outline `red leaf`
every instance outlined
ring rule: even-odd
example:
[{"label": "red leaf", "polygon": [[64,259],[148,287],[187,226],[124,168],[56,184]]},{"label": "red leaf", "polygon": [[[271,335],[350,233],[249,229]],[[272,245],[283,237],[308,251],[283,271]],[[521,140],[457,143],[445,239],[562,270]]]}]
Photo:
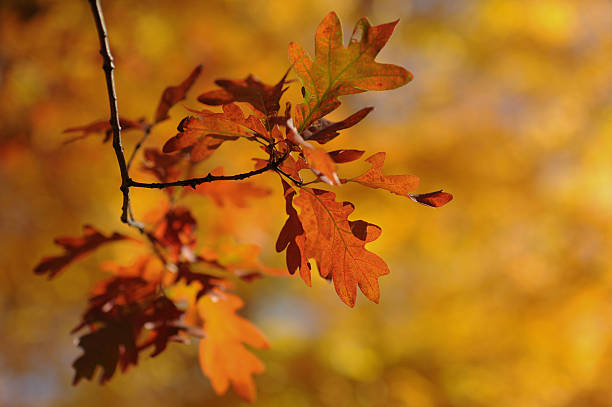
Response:
[{"label": "red leaf", "polygon": [[180,176],[181,172],[178,165],[183,158],[181,155],[175,155],[165,154],[156,148],[147,148],[144,152],[144,161],[141,166],[141,169],[146,172],[153,174],[158,181],[165,182],[176,180]]},{"label": "red leaf", "polygon": [[182,120],[178,127],[179,133],[167,141],[163,147],[163,152],[168,153],[191,147],[191,161],[200,161],[207,158],[225,141],[234,140],[243,137],[251,139],[257,134],[265,138],[269,137],[261,121],[252,115],[245,118],[241,109],[235,104],[223,105],[223,113],[217,113],[206,110],[198,112],[198,117],[189,116]]},{"label": "red leaf", "polygon": [[200,95],[197,99],[202,103],[209,105],[221,105],[236,102],[247,102],[255,109],[267,117],[278,112],[280,108],[280,99],[282,95],[288,88],[282,88],[286,83],[287,72],[276,85],[268,85],[263,83],[251,75],[242,80],[226,79],[219,79],[214,82],[223,89],[210,91]]},{"label": "red leaf", "polygon": [[34,270],[35,274],[48,274],[49,279],[54,277],[71,263],[86,256],[99,247],[104,244],[115,241],[132,239],[116,232],[109,236],[105,236],[92,226],[86,224],[83,228],[83,237],[62,237],[55,239],[55,243],[65,249],[65,254],[58,256],[52,256],[44,257]]},{"label": "red leaf", "polygon": [[173,260],[178,259],[181,254],[186,250],[191,250],[196,244],[195,230],[198,224],[188,208],[182,206],[178,206],[168,210],[164,217],[154,230],[153,234],[157,240],[161,245],[169,250]]},{"label": "red leaf", "polygon": [[338,122],[333,122],[323,118],[316,121],[309,126],[302,133],[305,140],[311,141],[315,141],[321,144],[327,143],[335,138],[339,135],[338,131],[349,128],[357,124],[369,114],[374,108],[372,107],[367,107],[360,110],[354,114],[343,120]]},{"label": "red leaf", "polygon": [[444,205],[449,202],[453,199],[453,195],[440,190],[434,192],[419,194],[411,194],[410,197],[414,201],[430,207],[439,207]]},{"label": "red leaf", "polygon": [[354,161],[360,158],[366,151],[358,150],[347,149],[343,149],[339,150],[332,151],[328,153],[332,160],[336,163],[345,163]]},{"label": "red leaf", "polygon": [[[64,141],[63,144],[67,144],[88,137],[92,134],[101,133],[105,134],[103,141],[103,143],[109,141],[112,135],[112,127],[109,120],[101,120],[84,125],[65,129],[63,133],[81,132],[82,134],[78,136],[70,138]],[[122,130],[132,130],[130,129],[144,130],[147,125],[143,118],[136,121],[120,117],[120,126]]]},{"label": "red leaf", "polygon": [[305,252],[306,236],[297,212],[293,207],[293,199],[297,193],[282,179],[281,180],[283,186],[286,203],[286,212],[289,217],[283,226],[276,242],[276,251],[279,252],[286,250],[286,261],[289,273],[294,274],[296,270],[300,269],[300,276],[309,287],[311,284],[311,268],[305,256]]},{"label": "red leaf", "polygon": [[202,65],[198,65],[182,83],[176,86],[167,87],[163,92],[161,99],[156,111],[154,123],[158,123],[170,117],[167,114],[171,107],[181,100],[185,99],[187,93],[193,85],[201,73],[202,69]]}]

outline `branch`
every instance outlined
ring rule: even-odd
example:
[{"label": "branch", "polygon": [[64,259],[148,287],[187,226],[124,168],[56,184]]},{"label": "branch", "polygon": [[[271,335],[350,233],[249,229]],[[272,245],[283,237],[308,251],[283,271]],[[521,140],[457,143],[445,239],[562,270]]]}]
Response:
[{"label": "branch", "polygon": [[286,157],[286,155],[277,161],[271,161],[265,166],[256,170],[244,173],[232,175],[224,175],[218,176],[210,174],[204,177],[181,180],[172,182],[156,183],[146,183],[135,181],[129,178],[128,185],[130,187],[134,187],[154,189],[160,189],[179,186],[190,186],[193,188],[198,185],[210,182],[228,180],[241,180],[272,170],[278,171],[279,170],[278,166],[283,162]]},{"label": "branch", "polygon": [[89,1],[96,25],[100,44],[100,53],[103,58],[103,69],[105,73],[106,82],[110,107],[110,122],[113,133],[113,146],[119,167],[122,182],[120,189],[123,195],[121,221],[132,226],[136,226],[133,220],[128,218],[128,213],[130,205],[129,188],[129,183],[130,179],[122,145],[121,134],[113,70],[114,66],[113,58],[110,51],[107,31],[101,7],[99,0],[89,0]]}]

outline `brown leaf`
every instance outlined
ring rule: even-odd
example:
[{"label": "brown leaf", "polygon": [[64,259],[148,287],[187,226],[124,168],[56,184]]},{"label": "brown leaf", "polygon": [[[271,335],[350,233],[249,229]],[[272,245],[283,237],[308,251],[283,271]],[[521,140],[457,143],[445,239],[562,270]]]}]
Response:
[{"label": "brown leaf", "polygon": [[116,232],[109,236],[105,236],[91,225],[85,225],[83,228],[83,236],[79,237],[64,237],[56,238],[55,243],[65,249],[65,254],[58,256],[52,256],[44,257],[34,270],[35,274],[48,274],[49,279],[54,277],[66,267],[73,262],[86,256],[102,245],[108,243],[115,241],[132,239]]},{"label": "brown leaf", "polygon": [[301,209],[299,218],[306,235],[305,251],[302,256],[315,259],[321,275],[325,278],[331,277],[338,295],[344,303],[351,307],[355,304],[357,285],[370,301],[378,303],[380,295],[378,278],[389,273],[388,266],[379,256],[365,249],[365,244],[374,240],[380,235],[380,228],[365,222],[350,222],[347,217],[353,212],[354,208],[350,202],[335,202],[335,196],[332,192],[315,189],[303,188],[293,202]]},{"label": "brown leaf", "polygon": [[[112,127],[109,120],[100,120],[81,126],[73,127],[65,129],[63,133],[81,132],[81,135],[67,139],[63,143],[64,145],[72,142],[86,138],[93,134],[102,133],[106,134],[102,142],[105,143],[109,141],[112,135]],[[147,125],[143,117],[136,121],[120,117],[120,126],[122,130],[144,130]]]},{"label": "brown leaf", "polygon": [[168,87],[163,91],[162,96],[156,111],[154,123],[158,123],[170,117],[167,114],[171,107],[181,100],[185,99],[187,93],[193,85],[201,73],[203,68],[202,65],[198,65],[182,83],[178,85]]},{"label": "brown leaf", "polygon": [[453,195],[440,190],[434,192],[419,194],[411,194],[410,197],[414,201],[430,207],[439,207],[444,205],[449,202],[453,199]]},{"label": "brown leaf", "polygon": [[347,149],[343,149],[339,150],[332,151],[328,153],[332,160],[336,163],[346,163],[354,161],[359,159],[366,151],[358,150]]},{"label": "brown leaf", "polygon": [[321,144],[327,143],[335,138],[339,135],[338,131],[349,128],[357,124],[369,114],[374,108],[372,107],[367,107],[360,110],[354,114],[343,120],[338,122],[333,122],[323,118],[315,121],[306,129],[302,133],[305,140],[311,141],[315,141]]},{"label": "brown leaf", "polygon": [[173,261],[176,261],[185,250],[190,250],[194,247],[196,242],[195,231],[197,223],[191,212],[187,207],[181,206],[176,206],[168,210],[162,219],[154,229],[153,234],[159,243],[170,252]]},{"label": "brown leaf", "polygon": [[267,117],[278,112],[280,108],[280,99],[282,95],[287,89],[282,87],[287,83],[286,78],[289,72],[288,70],[276,85],[267,85],[260,81],[252,75],[247,76],[244,80],[226,79],[219,79],[214,82],[223,89],[210,91],[202,94],[198,97],[199,102],[209,105],[221,105],[236,102],[247,102],[255,109]]},{"label": "brown leaf", "polygon": [[223,113],[217,113],[206,110],[199,111],[197,117],[190,116],[183,119],[178,127],[179,133],[167,141],[163,147],[163,153],[169,153],[191,147],[191,160],[195,162],[209,157],[223,142],[237,139],[243,137],[251,139],[257,134],[265,138],[269,137],[264,126],[259,119],[251,115],[245,118],[241,109],[235,104],[223,105]]},{"label": "brown leaf", "polygon": [[418,177],[411,175],[386,175],[382,173],[382,169],[386,154],[383,152],[379,152],[366,159],[372,166],[367,172],[360,176],[349,180],[343,180],[343,182],[353,181],[371,188],[379,188],[384,189],[401,196],[410,197],[410,192],[417,188],[419,181]]},{"label": "brown leaf", "polygon": [[165,154],[157,148],[148,148],[144,150],[144,161],[141,166],[141,169],[146,172],[153,174],[158,181],[163,182],[167,182],[175,180],[180,176],[181,172],[178,165],[184,158],[180,155],[174,154],[176,155]]},{"label": "brown leaf", "polygon": [[286,262],[289,273],[294,274],[296,270],[300,269],[300,276],[309,287],[311,284],[311,268],[305,256],[305,252],[306,236],[297,212],[293,206],[293,199],[296,194],[295,190],[292,188],[281,178],[286,202],[286,212],[289,217],[283,226],[276,242],[276,251],[279,253],[286,249]]},{"label": "brown leaf", "polygon": [[214,292],[203,297],[198,303],[198,310],[204,322],[204,329],[206,336],[200,340],[199,351],[199,359],[202,370],[209,379],[215,392],[220,395],[226,392],[230,384],[238,395],[249,402],[253,402],[256,397],[256,390],[252,375],[264,372],[264,364],[244,346],[248,345],[258,349],[269,348],[268,342],[263,335],[253,324],[236,314],[237,310],[243,307],[242,299],[234,295],[218,291]]}]

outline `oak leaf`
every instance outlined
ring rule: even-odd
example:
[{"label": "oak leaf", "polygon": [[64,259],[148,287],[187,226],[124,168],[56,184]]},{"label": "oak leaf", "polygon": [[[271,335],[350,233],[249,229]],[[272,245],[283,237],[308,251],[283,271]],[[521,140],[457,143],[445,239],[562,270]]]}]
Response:
[{"label": "oak leaf", "polygon": [[222,89],[205,92],[198,97],[199,102],[209,105],[222,105],[237,102],[244,102],[248,103],[256,110],[260,112],[267,117],[276,114],[280,108],[280,100],[283,94],[288,89],[283,86],[287,83],[286,78],[289,72],[288,70],[276,85],[268,85],[262,82],[252,75],[247,76],[246,78],[241,80],[231,79],[219,79],[214,82]]},{"label": "oak leaf", "polygon": [[177,206],[169,209],[161,220],[154,229],[153,234],[157,242],[169,251],[173,260],[178,259],[181,254],[190,253],[196,242],[195,231],[197,223],[191,212],[187,207],[181,206]]},{"label": "oak leaf", "polygon": [[280,253],[286,249],[286,262],[289,273],[293,274],[299,269],[301,277],[309,287],[311,284],[311,267],[306,257],[305,252],[306,236],[297,212],[293,206],[293,200],[296,194],[295,190],[292,188],[281,178],[286,202],[286,211],[288,218],[280,232],[276,244],[276,251]]},{"label": "oak leaf", "polygon": [[241,109],[235,104],[223,105],[223,113],[216,113],[205,109],[197,112],[198,117],[190,116],[183,119],[178,127],[179,133],[165,142],[162,150],[165,154],[191,147],[190,157],[192,161],[200,161],[207,158],[226,141],[232,141],[244,137],[250,139],[258,135],[265,138],[269,137],[264,126],[259,119],[252,115],[245,118]]},{"label": "oak leaf", "polygon": [[44,257],[34,270],[35,274],[48,274],[49,279],[54,277],[66,267],[73,262],[84,257],[102,245],[108,243],[121,240],[132,239],[116,232],[106,237],[91,225],[83,225],[83,236],[79,237],[59,237],[54,240],[56,244],[64,248],[65,254],[58,256],[50,256]]},{"label": "oak leaf", "polygon": [[315,121],[304,130],[302,134],[305,140],[311,141],[315,141],[321,144],[327,143],[335,138],[339,135],[338,131],[349,128],[355,125],[365,118],[374,108],[372,107],[367,107],[362,109],[345,119],[338,122],[333,122],[323,118]]},{"label": "oak leaf", "polygon": [[315,36],[315,57],[313,61],[301,46],[293,42],[289,46],[289,59],[302,85],[305,102],[296,108],[296,124],[301,132],[313,121],[321,118],[335,109],[340,105],[339,96],[363,92],[367,90],[384,90],[397,88],[409,82],[413,77],[407,70],[399,66],[375,62],[375,58],[392,34],[398,21],[372,27],[366,18],[360,19],[356,24],[348,47],[344,47],[342,27],[336,13],[330,12],[318,26]]},{"label": "oak leaf", "polygon": [[161,99],[156,110],[154,122],[157,123],[169,118],[168,114],[167,114],[171,107],[181,100],[185,99],[187,93],[202,72],[203,66],[199,64],[182,83],[175,86],[169,86],[163,91]]},{"label": "oak leaf", "polygon": [[[68,144],[88,137],[93,134],[104,133],[103,144],[109,141],[112,135],[113,130],[109,120],[100,120],[84,125],[65,129],[63,133],[81,132],[80,135],[70,138],[64,141],[63,144]],[[119,121],[122,131],[127,130],[144,130],[147,125],[144,118],[137,120],[132,120],[120,117]]]},{"label": "oak leaf", "polygon": [[368,224],[360,229],[352,230],[358,225],[362,225],[366,222],[350,222],[347,217],[353,212],[354,206],[349,202],[336,202],[334,193],[318,189],[302,188],[294,201],[301,210],[299,219],[306,236],[305,251],[302,256],[315,259],[320,273],[325,278],[331,277],[338,295],[344,303],[351,307],[355,304],[357,285],[370,301],[378,303],[380,295],[378,278],[389,273],[388,266],[379,256],[365,249],[365,244],[374,240],[380,235],[380,228],[372,224]]},{"label": "oak leaf", "polygon": [[453,195],[440,190],[434,192],[419,194],[411,194],[410,197],[414,201],[430,207],[439,207],[444,205],[449,202],[453,199]]},{"label": "oak leaf", "polygon": [[386,153],[379,152],[364,160],[371,164],[371,168],[360,176],[349,180],[343,180],[343,182],[353,181],[371,188],[379,188],[387,190],[392,193],[410,198],[410,192],[414,190],[418,187],[419,180],[416,176],[407,174],[405,175],[386,175],[382,173],[382,166],[383,168]]},{"label": "oak leaf", "polygon": [[177,155],[165,154],[157,148],[148,148],[144,150],[144,160],[141,166],[141,169],[146,172],[153,174],[158,181],[163,182],[167,182],[175,180],[180,176],[181,172],[178,165],[182,160],[183,156]]},{"label": "oak leaf", "polygon": [[199,349],[199,358],[202,371],[210,380],[214,391],[218,394],[225,394],[230,384],[238,395],[249,402],[253,402],[256,397],[256,390],[252,375],[264,372],[264,365],[256,356],[247,349],[245,345],[260,349],[269,347],[268,342],[263,335],[253,324],[236,314],[237,310],[243,307],[243,301],[235,295],[215,290],[213,293],[202,297],[198,303],[198,310],[204,322],[203,328],[206,335],[200,342]]},{"label": "oak leaf", "polygon": [[359,159],[366,152],[362,150],[344,149],[332,151],[328,153],[331,159],[336,163],[346,163],[354,161]]}]

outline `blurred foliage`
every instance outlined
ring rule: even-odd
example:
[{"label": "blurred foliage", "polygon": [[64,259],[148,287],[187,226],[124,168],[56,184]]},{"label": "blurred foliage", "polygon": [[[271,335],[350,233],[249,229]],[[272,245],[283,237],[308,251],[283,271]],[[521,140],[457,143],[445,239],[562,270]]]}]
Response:
[{"label": "blurred foliage", "polygon": [[[391,274],[381,279],[382,303],[375,306],[360,296],[356,309],[347,309],[324,281],[316,280],[310,290],[296,279],[265,279],[241,288],[249,317],[267,333],[273,348],[260,353],[268,372],[256,378],[261,393],[256,406],[612,406],[612,202],[612,3],[606,0],[545,0],[529,2],[509,0],[467,0],[458,2],[427,0],[349,1],[334,1],[335,10],[347,25],[366,14],[375,24],[402,19],[381,60],[409,67],[416,79],[396,91],[348,97],[336,118],[371,104],[377,108],[363,123],[343,134],[342,146],[389,152],[387,172],[419,174],[423,191],[443,187],[456,195],[451,205],[435,211],[381,191],[364,191],[357,186],[344,185],[339,196],[356,201],[356,215],[383,226],[383,236],[372,246],[389,263]],[[71,363],[79,353],[68,334],[84,308],[87,289],[101,277],[96,264],[110,257],[129,258],[134,256],[108,246],[50,283],[31,273],[41,255],[54,253],[52,237],[76,234],[87,221],[106,231],[125,230],[119,221],[119,175],[111,148],[94,137],[62,147],[62,129],[107,117],[107,103],[93,21],[86,1],[7,0],[0,2],[0,248],[0,406],[245,405],[233,393],[218,399],[200,372],[194,346],[173,345],[164,355],[147,360],[102,388],[93,382],[70,387]],[[329,11],[329,3],[319,0],[117,1],[103,1],[115,59],[120,112],[128,118],[152,113],[164,87],[181,79],[200,62],[205,72],[184,106],[196,106],[194,95],[212,88],[214,78],[255,75],[272,84],[287,70],[287,43],[293,40],[309,46],[318,21]],[[284,260],[273,251],[273,242],[285,218],[278,180],[267,174],[255,180],[277,192],[247,209],[224,211],[196,200],[202,239],[210,230],[263,246],[262,255],[273,266]],[[252,145],[223,146],[206,165],[223,165],[230,171],[251,168]],[[160,146],[186,112],[180,104],[170,112],[172,119],[155,130],[147,143]],[[135,210],[141,214],[158,203],[161,192],[136,191]],[[137,133],[126,133],[126,150],[132,149]]]}]

